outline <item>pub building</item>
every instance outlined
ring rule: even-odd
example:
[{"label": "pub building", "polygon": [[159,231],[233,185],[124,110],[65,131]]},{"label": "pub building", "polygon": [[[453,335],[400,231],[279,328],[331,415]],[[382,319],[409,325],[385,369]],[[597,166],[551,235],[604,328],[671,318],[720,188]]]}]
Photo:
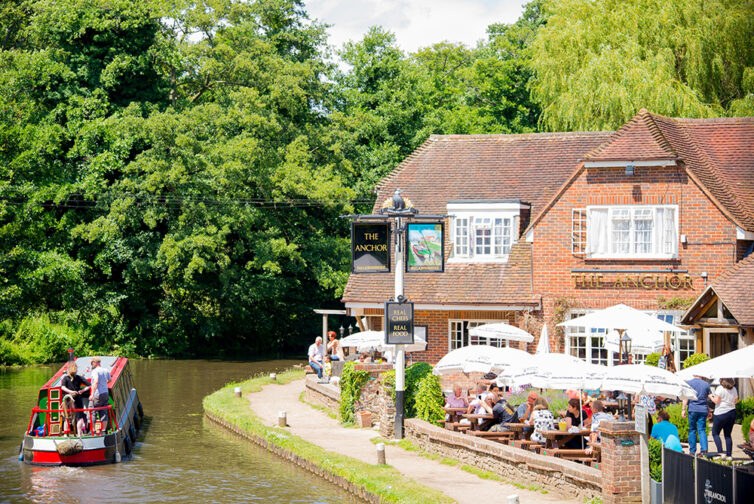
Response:
[{"label": "pub building", "polygon": [[[378,184],[375,214],[399,187],[420,213],[446,215],[444,232],[444,273],[405,273],[405,296],[414,303],[416,332],[427,337],[427,349],[420,358],[433,363],[453,349],[472,343],[506,344],[470,338],[469,329],[485,323],[504,321],[521,327],[536,337],[534,343],[509,343],[533,352],[543,324],[548,326],[551,352],[568,352],[596,363],[614,365],[619,355],[606,349],[604,332],[556,328],[558,322],[622,302],[677,325],[686,324],[688,330],[670,340],[677,365],[694,352],[723,353],[734,347],[720,343],[722,331],[705,326],[704,316],[711,308],[711,296],[721,295],[723,320],[739,320],[725,309],[726,297],[713,289],[717,281],[753,252],[754,242],[754,118],[676,119],[642,111],[616,132],[580,132],[503,135],[438,135],[432,136]],[[349,314],[357,317],[362,328],[382,330],[383,303],[393,296],[395,256],[390,273],[351,273],[342,299]],[[754,343],[750,325],[738,332],[736,348]],[[753,308],[750,301],[739,308],[742,324],[751,324]],[[751,282],[738,287],[752,291]],[[635,355],[634,362],[641,362],[645,356]],[[694,305],[682,320],[687,307],[696,300]]]}]

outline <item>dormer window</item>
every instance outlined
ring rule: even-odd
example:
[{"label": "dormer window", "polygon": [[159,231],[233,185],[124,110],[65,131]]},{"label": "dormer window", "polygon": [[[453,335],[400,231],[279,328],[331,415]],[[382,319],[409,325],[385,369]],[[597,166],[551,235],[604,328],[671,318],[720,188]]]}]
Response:
[{"label": "dormer window", "polygon": [[517,228],[521,205],[518,201],[490,201],[486,202],[448,202],[448,213],[451,217],[451,235],[453,246],[451,261],[456,262],[502,262],[507,261],[511,246],[517,236]]}]

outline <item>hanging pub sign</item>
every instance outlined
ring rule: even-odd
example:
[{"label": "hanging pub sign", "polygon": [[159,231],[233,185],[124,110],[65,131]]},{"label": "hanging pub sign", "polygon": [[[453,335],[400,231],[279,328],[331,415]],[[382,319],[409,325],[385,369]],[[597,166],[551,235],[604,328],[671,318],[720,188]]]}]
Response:
[{"label": "hanging pub sign", "polygon": [[387,302],[385,305],[385,344],[414,344],[414,315],[413,311],[414,305],[410,302]]},{"label": "hanging pub sign", "polygon": [[390,223],[371,223],[353,222],[351,226],[351,238],[352,252],[351,257],[352,273],[390,273]]},{"label": "hanging pub sign", "polygon": [[444,268],[444,224],[440,223],[418,223],[407,223],[406,263],[406,272],[443,272]]}]

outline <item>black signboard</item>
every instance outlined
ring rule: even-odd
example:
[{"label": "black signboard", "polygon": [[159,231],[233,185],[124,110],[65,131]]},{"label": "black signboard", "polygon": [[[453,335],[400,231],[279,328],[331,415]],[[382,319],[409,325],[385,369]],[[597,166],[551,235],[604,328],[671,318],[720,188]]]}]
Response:
[{"label": "black signboard", "polygon": [[718,464],[701,459],[697,459],[698,468],[697,477],[697,494],[699,503],[716,504],[733,504],[733,490],[732,471],[731,467]]},{"label": "black signboard", "polygon": [[369,223],[353,222],[351,228],[352,264],[352,273],[390,273],[390,223]]},{"label": "black signboard", "polygon": [[407,224],[407,235],[406,258],[405,262],[406,272],[444,272],[444,223],[427,223],[415,222]]},{"label": "black signboard", "polygon": [[413,303],[407,302],[400,303],[396,302],[387,302],[385,305],[385,324],[386,344],[414,344],[414,322]]},{"label": "black signboard", "polygon": [[735,486],[736,498],[736,503],[741,503],[748,502],[754,494],[754,472],[744,469],[735,469],[736,473],[736,482]]},{"label": "black signboard", "polygon": [[664,495],[664,503],[669,504],[688,504],[694,502],[694,457],[683,453],[667,449],[663,447],[664,453],[664,460],[662,468],[663,487]]}]

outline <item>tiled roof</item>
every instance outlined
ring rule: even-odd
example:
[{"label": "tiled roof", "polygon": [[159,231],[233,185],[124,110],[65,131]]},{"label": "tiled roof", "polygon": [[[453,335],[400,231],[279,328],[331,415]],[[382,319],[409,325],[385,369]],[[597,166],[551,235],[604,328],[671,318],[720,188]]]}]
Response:
[{"label": "tiled roof", "polygon": [[[417,303],[428,304],[476,305],[527,306],[535,306],[539,304],[539,298],[532,295],[531,243],[520,242],[513,245],[507,263],[446,263],[445,273],[405,273],[404,278],[404,291],[407,298]],[[394,273],[388,274],[351,274],[343,298],[343,302],[376,303],[383,303],[394,295]]]},{"label": "tiled roof", "polygon": [[[384,200],[392,195],[395,188],[401,188],[404,194],[422,214],[446,214],[449,200],[480,199],[495,200],[516,199],[531,206],[531,216],[547,201],[571,173],[581,157],[605,141],[613,132],[589,132],[585,133],[553,133],[510,135],[433,135],[378,185],[378,195],[374,210],[378,210]],[[531,295],[531,244],[521,243],[513,246],[507,264],[493,263],[447,263],[444,273],[415,273],[405,275],[405,290],[407,297],[416,302],[438,304],[450,303],[528,305],[538,303]],[[345,302],[383,302],[393,295],[393,274],[351,274],[343,298]]]},{"label": "tiled roof", "polygon": [[678,155],[660,130],[653,117],[646,109],[642,109],[635,117],[612,135],[608,141],[584,156],[584,160],[593,162],[600,161],[616,161],[665,160],[676,159]]},{"label": "tiled roof", "polygon": [[694,317],[698,315],[703,306],[707,304],[711,298],[711,291],[716,294],[741,326],[754,327],[754,277],[754,253],[734,265],[718,277],[710,286],[696,301],[684,317],[684,323],[692,323]]},{"label": "tiled roof", "polygon": [[[754,231],[754,147],[754,118],[678,119],[650,113],[643,109],[632,120],[614,134],[604,143],[584,156],[584,161],[593,162],[607,161],[678,160],[684,164],[690,176],[730,220],[747,231]],[[570,181],[579,175],[582,166],[577,166],[570,178],[538,213],[532,212],[531,228],[567,189]]]}]

